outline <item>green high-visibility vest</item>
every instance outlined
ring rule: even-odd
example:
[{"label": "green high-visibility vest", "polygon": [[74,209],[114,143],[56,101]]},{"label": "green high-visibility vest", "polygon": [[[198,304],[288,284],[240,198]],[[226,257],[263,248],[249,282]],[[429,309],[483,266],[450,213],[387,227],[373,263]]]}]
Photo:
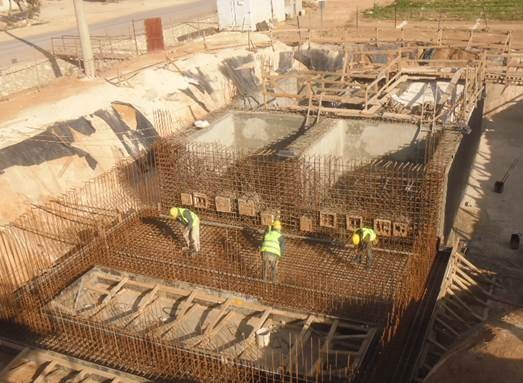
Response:
[{"label": "green high-visibility vest", "polygon": [[185,213],[185,211],[189,211],[193,221],[193,226],[198,225],[199,225],[199,217],[194,213],[190,210],[185,208],[178,208],[178,216],[183,223],[184,225],[188,225],[189,222],[188,221],[184,215]]},{"label": "green high-visibility vest", "polygon": [[372,229],[368,228],[361,228],[362,240],[363,241],[367,242],[371,242],[376,240],[377,236],[376,232]]},{"label": "green high-visibility vest", "polygon": [[281,257],[281,251],[280,244],[279,240],[282,234],[276,230],[270,230],[265,234],[263,242],[261,248],[261,252],[266,252],[277,255],[279,257]]}]

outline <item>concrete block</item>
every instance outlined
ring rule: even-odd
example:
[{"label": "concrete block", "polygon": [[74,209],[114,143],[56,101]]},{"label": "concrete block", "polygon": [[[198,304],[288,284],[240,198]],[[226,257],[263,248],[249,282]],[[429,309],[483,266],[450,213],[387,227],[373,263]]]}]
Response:
[{"label": "concrete block", "polygon": [[374,229],[378,235],[379,236],[390,237],[392,234],[392,222],[389,220],[379,219],[375,219],[374,222]]},{"label": "concrete block", "polygon": [[191,206],[193,205],[193,197],[191,194],[187,193],[181,193],[181,201],[182,205]]},{"label": "concrete block", "polygon": [[330,212],[326,211],[322,211],[321,213],[320,211],[320,226],[330,228],[335,228],[337,223],[337,218],[335,213]]},{"label": "concrete block", "polygon": [[300,230],[306,232],[312,232],[313,230],[313,222],[311,218],[306,216],[302,216],[301,218],[300,216]]},{"label": "concrete block", "polygon": [[201,208],[208,209],[210,204],[208,196],[202,193],[193,193],[193,202],[195,207],[197,208]]},{"label": "concrete block", "polygon": [[219,212],[230,213],[232,212],[232,203],[231,198],[221,196],[217,196],[215,199],[216,210]]},{"label": "concrete block", "polygon": [[409,228],[409,224],[404,222],[394,222],[393,225],[393,230],[392,235],[395,237],[406,237],[408,236]]},{"label": "concrete block", "polygon": [[352,216],[348,215],[347,214],[346,219],[347,230],[351,231],[355,231],[360,228],[362,227],[363,218],[360,216]]},{"label": "concrete block", "polygon": [[273,222],[275,218],[275,214],[271,211],[263,211],[265,212],[261,212],[261,221],[262,225],[269,226],[267,225],[272,225]]},{"label": "concrete block", "polygon": [[255,204],[254,201],[240,198],[239,200],[238,198],[238,206],[239,214],[241,215],[254,217],[256,214]]}]

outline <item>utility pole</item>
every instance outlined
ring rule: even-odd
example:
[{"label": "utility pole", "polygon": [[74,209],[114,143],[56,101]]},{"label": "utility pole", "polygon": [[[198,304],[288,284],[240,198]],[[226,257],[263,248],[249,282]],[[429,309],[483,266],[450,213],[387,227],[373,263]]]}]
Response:
[{"label": "utility pole", "polygon": [[323,29],[324,23],[324,13],[326,2],[326,0],[319,0],[320,16],[321,20],[321,24],[320,28]]},{"label": "utility pole", "polygon": [[83,4],[83,0],[73,0],[74,4],[75,12],[80,39],[82,53],[84,65],[85,75],[89,78],[95,78],[95,71],[94,58],[89,34],[88,27],[85,16]]}]

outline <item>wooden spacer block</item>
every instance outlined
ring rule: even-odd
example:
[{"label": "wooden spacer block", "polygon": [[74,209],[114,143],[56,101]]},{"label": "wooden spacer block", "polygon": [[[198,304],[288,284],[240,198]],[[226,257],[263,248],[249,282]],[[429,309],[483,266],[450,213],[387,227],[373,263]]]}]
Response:
[{"label": "wooden spacer block", "polygon": [[336,214],[331,212],[323,211],[321,212],[320,213],[320,226],[330,228],[336,228],[337,220]]},{"label": "wooden spacer block", "polygon": [[194,207],[198,208],[202,208],[206,209],[209,208],[209,199],[206,194],[200,193],[193,193],[193,199]]},{"label": "wooden spacer block", "polygon": [[406,237],[408,236],[409,228],[409,224],[404,222],[394,222],[393,224],[393,228],[392,235],[395,237]]},{"label": "wooden spacer block", "polygon": [[311,218],[306,216],[302,216],[301,218],[300,216],[300,230],[306,232],[312,232],[313,230],[313,222]]},{"label": "wooden spacer block", "polygon": [[347,214],[346,219],[347,230],[351,231],[355,231],[362,227],[363,218],[360,216],[352,216],[348,215]]},{"label": "wooden spacer block", "polygon": [[238,206],[239,214],[241,215],[254,217],[256,214],[255,204],[253,200],[241,199],[238,199]]},{"label": "wooden spacer block", "polygon": [[230,213],[232,212],[232,203],[231,198],[219,196],[218,195],[215,199],[216,210],[219,212]]},{"label": "wooden spacer block", "polygon": [[262,225],[267,226],[272,225],[273,221],[274,221],[275,217],[274,213],[270,211],[265,211],[261,213],[261,221]]}]

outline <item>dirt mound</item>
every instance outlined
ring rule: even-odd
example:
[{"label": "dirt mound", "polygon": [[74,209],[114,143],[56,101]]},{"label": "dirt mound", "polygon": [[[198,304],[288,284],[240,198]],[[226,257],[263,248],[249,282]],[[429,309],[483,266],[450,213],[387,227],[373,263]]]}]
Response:
[{"label": "dirt mound", "polygon": [[453,48],[436,48],[432,56],[432,60],[475,60],[479,58],[477,54],[467,51],[463,49]]},{"label": "dirt mound", "polygon": [[472,335],[456,346],[435,368],[426,379],[425,383],[446,383],[450,382],[471,383],[508,383],[523,382],[523,310],[518,310],[498,319],[487,322]]}]

